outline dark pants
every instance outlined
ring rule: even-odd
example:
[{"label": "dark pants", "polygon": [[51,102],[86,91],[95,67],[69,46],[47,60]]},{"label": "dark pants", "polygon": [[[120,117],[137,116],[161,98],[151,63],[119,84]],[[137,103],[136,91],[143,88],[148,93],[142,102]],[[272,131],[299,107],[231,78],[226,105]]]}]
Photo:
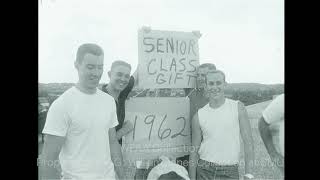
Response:
[{"label": "dark pants", "polygon": [[239,168],[238,164],[232,165],[220,165],[210,162],[200,159],[197,168],[197,180],[220,180],[239,179]]}]

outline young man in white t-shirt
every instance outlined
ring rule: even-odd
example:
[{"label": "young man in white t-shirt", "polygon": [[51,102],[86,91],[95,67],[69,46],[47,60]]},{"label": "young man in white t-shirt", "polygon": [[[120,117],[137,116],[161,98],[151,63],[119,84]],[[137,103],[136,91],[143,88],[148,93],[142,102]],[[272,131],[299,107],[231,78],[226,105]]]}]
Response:
[{"label": "young man in white t-shirt", "polygon": [[91,179],[89,180],[115,179],[115,174],[113,161],[117,159],[113,154],[119,154],[114,147],[119,146],[116,136],[116,132],[114,127],[118,125],[115,102],[111,96],[101,91],[97,88],[101,77],[103,73],[103,67],[104,57],[103,50],[97,44],[83,44],[78,48],[76,60],[74,65],[78,72],[79,79],[76,85],[70,88],[54,101],[49,110],[43,132],[46,136],[40,160],[40,174],[43,179]]},{"label": "young man in white t-shirt", "polygon": [[[259,129],[261,137],[264,143],[272,161],[281,171],[283,174],[284,172],[284,94],[280,94],[282,95],[277,96],[266,108],[263,112],[261,117],[259,121]],[[274,142],[273,141],[272,135],[271,131],[270,126],[277,123],[279,127],[279,142],[278,144]]]},{"label": "young man in white t-shirt", "polygon": [[250,123],[248,119],[248,115],[245,106],[241,102],[225,98],[224,91],[226,85],[225,74],[219,70],[209,71],[206,76],[205,94],[209,99],[209,103],[199,110],[193,117],[191,122],[192,138],[192,142],[193,150],[190,155],[189,173],[190,179],[204,180],[217,179],[240,179],[239,174],[240,148],[240,139],[243,140],[245,159],[245,172],[244,179],[251,179],[255,177],[252,174],[253,170],[254,154],[253,140],[252,136]]}]

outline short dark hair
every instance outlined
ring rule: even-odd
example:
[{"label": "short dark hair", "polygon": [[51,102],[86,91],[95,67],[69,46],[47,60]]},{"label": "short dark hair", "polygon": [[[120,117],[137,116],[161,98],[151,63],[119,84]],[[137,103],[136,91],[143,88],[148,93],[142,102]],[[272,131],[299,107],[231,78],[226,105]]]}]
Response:
[{"label": "short dark hair", "polygon": [[79,63],[82,63],[83,59],[84,56],[88,53],[92,54],[96,56],[100,56],[104,54],[103,50],[102,49],[99,45],[91,43],[87,43],[80,45],[77,51],[76,57],[76,61]]},{"label": "short dark hair", "polygon": [[124,66],[125,66],[129,68],[131,71],[131,65],[128,63],[124,61],[120,60],[117,60],[113,62],[111,66],[111,70],[117,66],[121,66],[119,65]]},{"label": "short dark hair", "polygon": [[208,75],[210,73],[214,74],[218,73],[222,74],[224,82],[226,82],[225,78],[226,80],[225,73],[223,71],[219,70],[213,70],[215,71],[210,71],[206,74]]},{"label": "short dark hair", "polygon": [[216,70],[216,66],[214,64],[210,63],[204,63],[200,65],[199,64],[198,69],[200,68],[204,68],[209,67],[207,68],[211,71]]}]

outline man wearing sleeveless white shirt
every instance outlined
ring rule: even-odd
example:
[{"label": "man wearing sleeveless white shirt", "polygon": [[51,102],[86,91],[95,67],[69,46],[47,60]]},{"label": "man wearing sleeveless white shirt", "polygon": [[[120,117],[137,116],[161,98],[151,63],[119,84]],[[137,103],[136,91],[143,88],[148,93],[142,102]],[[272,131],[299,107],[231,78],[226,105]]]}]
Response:
[{"label": "man wearing sleeveless white shirt", "polygon": [[[277,96],[266,108],[263,112],[261,117],[259,121],[259,131],[262,139],[264,143],[272,161],[281,171],[283,174],[284,172],[284,94],[280,94],[282,95]],[[270,125],[275,124],[275,123],[279,123],[279,144],[274,145],[276,144],[273,142],[272,134],[270,131]]]},{"label": "man wearing sleeveless white shirt", "polygon": [[240,156],[240,137],[243,140],[245,156],[245,172],[244,179],[250,179],[254,178],[252,174],[254,158],[253,141],[251,132],[251,128],[245,106],[240,102],[225,98],[224,93],[225,85],[226,85],[224,73],[219,70],[207,72],[206,81],[205,92],[209,99],[209,103],[201,109],[192,117],[192,145],[196,151],[191,152],[189,171],[190,179],[204,180],[215,179],[239,179],[239,171],[238,171]]},{"label": "man wearing sleeveless white shirt", "polygon": [[[43,132],[46,136],[40,160],[40,174],[43,179],[65,179],[104,180],[115,179],[114,166],[112,160],[114,159],[113,154],[115,154],[112,144],[117,143],[115,127],[118,124],[114,99],[109,95],[97,89],[103,70],[103,50],[97,44],[83,44],[78,48],[75,66],[78,72],[79,82],[74,86],[69,89],[53,102],[48,112],[46,123]],[[61,165],[61,175],[59,169]]]}]

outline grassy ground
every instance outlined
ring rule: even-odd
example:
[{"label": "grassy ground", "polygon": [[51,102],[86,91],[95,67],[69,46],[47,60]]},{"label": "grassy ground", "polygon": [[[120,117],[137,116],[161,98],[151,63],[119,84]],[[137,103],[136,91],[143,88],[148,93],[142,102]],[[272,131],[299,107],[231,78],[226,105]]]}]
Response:
[{"label": "grassy ground", "polygon": [[[264,145],[257,128],[252,128],[252,132],[253,136],[255,153],[255,164],[254,173],[253,173],[257,179],[283,179],[281,173],[277,167],[272,163]],[[240,174],[244,174],[244,155],[243,148],[240,149],[242,149],[241,155],[240,166]],[[255,123],[257,123],[257,119],[251,119],[251,126],[256,126]],[[243,147],[242,144],[240,145]]]},{"label": "grassy ground", "polygon": [[[249,106],[247,106],[247,110],[249,115],[251,127],[252,127],[252,133],[254,142],[255,154],[255,162],[256,160],[254,172],[253,174],[255,175],[256,179],[283,179],[283,177],[277,167],[272,163],[263,143],[261,138],[257,127],[258,121],[258,119],[261,115],[262,110],[270,103],[270,101],[266,101],[268,102],[265,102]],[[244,175],[244,157],[243,148],[240,149],[242,149],[241,153],[240,166],[240,175]],[[128,176],[129,177],[133,177],[134,172],[134,168],[125,168],[124,170]],[[39,154],[41,151],[42,147],[42,143],[39,143]],[[243,147],[242,143],[240,147]]]},{"label": "grassy ground", "polygon": [[[258,121],[262,114],[262,112],[267,106],[271,101],[268,101],[264,102],[248,106],[247,107],[247,111],[249,116],[251,128],[252,128],[252,134],[254,142],[255,156],[255,161],[256,161],[255,165],[254,174],[257,179],[283,179],[283,177],[281,173],[277,167],[272,163],[266,149],[262,140],[259,133],[258,126]],[[244,174],[244,157],[243,148],[240,149],[243,151],[241,152],[240,169],[240,174]],[[243,147],[242,144],[240,145]]]}]

